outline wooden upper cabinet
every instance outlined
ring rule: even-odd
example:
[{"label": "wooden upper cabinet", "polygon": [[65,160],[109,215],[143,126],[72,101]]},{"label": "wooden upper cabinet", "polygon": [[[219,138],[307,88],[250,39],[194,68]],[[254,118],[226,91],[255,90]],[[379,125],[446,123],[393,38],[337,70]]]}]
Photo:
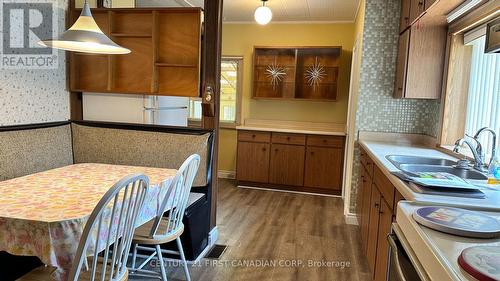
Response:
[{"label": "wooden upper cabinet", "polygon": [[301,48],[297,49],[297,60],[295,98],[297,99],[328,100],[336,100],[337,98],[339,72],[340,66],[341,48],[337,47],[338,48]]},{"label": "wooden upper cabinet", "polygon": [[285,47],[281,48],[261,47],[255,47],[254,52],[253,98],[262,99],[287,99],[310,100],[324,100],[333,101],[337,99],[338,79],[340,69],[341,47]]},{"label": "wooden upper cabinet", "polygon": [[296,69],[296,53],[295,49],[289,48],[254,48],[254,66],[253,89],[253,98],[294,98]]},{"label": "wooden upper cabinet", "polygon": [[303,186],[304,178],[304,167],[305,147],[296,145],[272,144],[271,149],[269,179],[270,183],[294,186]]},{"label": "wooden upper cabinet", "polygon": [[424,13],[425,9],[425,4],[424,0],[409,0],[411,1],[410,6],[410,18],[409,23],[411,23],[413,22]]},{"label": "wooden upper cabinet", "polygon": [[201,38],[201,17],[200,13],[159,13],[158,23],[158,40],[155,42],[158,52],[156,60],[156,73],[155,77],[158,82],[158,88],[156,89],[159,95],[180,96],[198,96],[200,92],[199,85],[200,78]]},{"label": "wooden upper cabinet", "polygon": [[244,181],[264,183],[268,183],[269,179],[270,143],[239,141],[237,151],[237,180]]},{"label": "wooden upper cabinet", "polygon": [[405,90],[405,98],[426,99],[437,99],[441,96],[443,78],[444,64],[446,48],[447,30],[447,26],[434,25],[423,22],[419,24],[411,27],[406,79]]},{"label": "wooden upper cabinet", "polygon": [[400,35],[399,40],[398,47],[398,51],[396,63],[396,70],[394,92],[394,97],[400,98],[404,97],[404,92],[405,88],[406,80],[408,57],[408,51],[410,36],[410,31],[408,28],[404,33]]},{"label": "wooden upper cabinet", "polygon": [[401,6],[400,25],[400,33],[407,29],[409,26],[411,22],[410,21],[410,11],[411,1],[413,0],[401,0]]},{"label": "wooden upper cabinet", "polygon": [[398,52],[395,78],[394,97],[398,98],[419,99],[438,99],[441,95],[445,53],[446,49],[446,26],[429,24],[423,21],[413,25],[400,36]]},{"label": "wooden upper cabinet", "polygon": [[[75,53],[70,54],[70,85],[71,91],[125,93],[196,97],[200,95],[201,21],[203,12],[198,8],[143,8],[139,9],[97,9],[92,11],[96,22],[105,34],[118,44],[131,50],[131,54],[121,55],[94,55]],[[76,20],[80,11],[76,11],[71,19]]]}]

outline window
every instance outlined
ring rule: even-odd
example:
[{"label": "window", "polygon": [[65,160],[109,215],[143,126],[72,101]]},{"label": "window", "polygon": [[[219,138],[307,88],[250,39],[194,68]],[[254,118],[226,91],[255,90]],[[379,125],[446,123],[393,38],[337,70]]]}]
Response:
[{"label": "window", "polygon": [[[221,62],[221,91],[220,102],[220,127],[235,127],[239,122],[240,106],[242,82],[242,58],[224,57]],[[201,98],[191,98],[189,105],[189,116],[190,122],[199,122],[202,116],[201,103]]]},{"label": "window", "polygon": [[[486,24],[464,31],[453,32],[453,27],[449,30],[453,34],[450,40],[450,44],[448,74],[445,91],[442,127],[440,141],[441,146],[449,149],[453,148],[456,140],[462,138],[466,135],[473,136],[480,128],[487,127],[493,129],[500,137],[500,54],[485,53],[486,31]],[[483,147],[487,160],[492,156],[493,139],[490,134],[484,133],[479,140]],[[460,152],[471,157],[469,149],[464,147]],[[454,29],[465,30],[467,26],[457,25]]]},{"label": "window", "polygon": [[[484,53],[485,47],[486,36],[483,35],[465,44],[472,47],[472,53],[468,93],[465,129],[465,133],[469,135],[474,135],[481,127],[488,127],[493,129],[496,133],[500,135],[500,54],[488,54]],[[487,156],[491,156],[492,138],[487,134],[483,134],[480,140],[484,147]]]}]

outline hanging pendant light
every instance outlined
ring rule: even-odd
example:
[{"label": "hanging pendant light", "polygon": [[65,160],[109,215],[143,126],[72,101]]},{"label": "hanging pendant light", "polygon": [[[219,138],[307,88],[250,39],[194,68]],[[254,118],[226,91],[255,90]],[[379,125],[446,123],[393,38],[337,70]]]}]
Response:
[{"label": "hanging pendant light", "polygon": [[261,25],[265,25],[269,23],[272,19],[272,12],[270,8],[266,6],[266,2],[269,0],[262,0],[262,6],[259,7],[255,10],[254,17],[257,23]]},{"label": "hanging pendant light", "polygon": [[114,42],[103,33],[96,23],[93,17],[87,0],[85,0],[80,16],[72,26],[57,39],[44,40],[37,43],[43,46],[69,51],[98,54],[127,54],[132,52],[128,49],[120,46]]}]

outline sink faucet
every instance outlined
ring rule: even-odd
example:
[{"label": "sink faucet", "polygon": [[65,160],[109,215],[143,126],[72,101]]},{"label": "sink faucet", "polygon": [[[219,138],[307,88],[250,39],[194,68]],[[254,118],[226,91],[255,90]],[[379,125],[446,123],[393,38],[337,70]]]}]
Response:
[{"label": "sink faucet", "polygon": [[[495,131],[487,127],[483,127],[477,131],[473,138],[479,143],[479,136],[484,132],[488,132],[492,134],[493,139],[491,151],[492,153],[489,165],[494,158],[496,155],[496,135]],[[480,157],[482,158],[483,162],[485,162],[485,156],[481,145],[478,145],[476,149]]]},{"label": "sink faucet", "polygon": [[[460,139],[455,142],[455,146],[453,150],[455,153],[459,153],[459,148],[465,143],[470,149],[472,152],[474,159],[474,168],[477,170],[484,172],[485,170],[484,166],[484,162],[477,150],[477,149],[471,142],[464,138]],[[479,147],[480,145],[476,146]]]}]

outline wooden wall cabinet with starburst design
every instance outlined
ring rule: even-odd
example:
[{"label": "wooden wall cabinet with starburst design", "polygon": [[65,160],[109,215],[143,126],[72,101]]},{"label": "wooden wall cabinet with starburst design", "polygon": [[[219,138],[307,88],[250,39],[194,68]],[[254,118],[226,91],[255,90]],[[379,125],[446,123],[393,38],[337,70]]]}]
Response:
[{"label": "wooden wall cabinet with starburst design", "polygon": [[253,98],[258,99],[277,99],[308,100],[335,101],[337,97],[338,80],[342,47],[254,47],[254,67]]}]

